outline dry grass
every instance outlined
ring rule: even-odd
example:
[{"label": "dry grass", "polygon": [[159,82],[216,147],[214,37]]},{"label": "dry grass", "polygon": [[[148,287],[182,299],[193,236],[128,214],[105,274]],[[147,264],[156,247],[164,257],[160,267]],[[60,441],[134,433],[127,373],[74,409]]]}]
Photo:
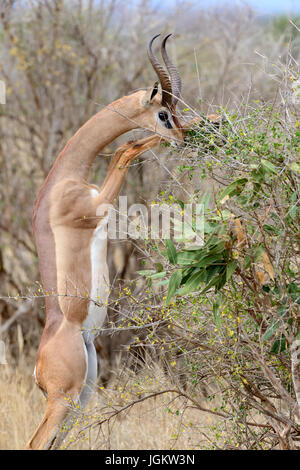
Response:
[{"label": "dry grass", "polygon": [[44,408],[44,399],[41,393],[36,386],[32,377],[33,367],[26,363],[24,358],[21,359],[17,367],[12,367],[8,358],[8,365],[0,365],[0,449],[22,449],[40,418]]},{"label": "dry grass", "polygon": [[[208,448],[209,442],[202,432],[207,433],[216,420],[210,416],[188,408],[182,399],[174,400],[175,396],[170,393],[146,400],[135,405],[100,428],[96,426],[92,429],[88,428],[78,437],[78,432],[82,427],[97,421],[105,408],[105,412],[111,412],[112,406],[126,404],[120,383],[116,379],[108,389],[95,393],[85,414],[80,414],[76,424],[63,445],[68,448],[75,449],[181,449]],[[45,407],[45,399],[34,383],[32,375],[33,363],[28,364],[23,356],[17,366],[12,368],[8,357],[8,365],[0,365],[0,449],[22,449],[41,418]],[[139,384],[145,384],[148,380],[152,381],[152,390],[167,389],[169,384],[166,380],[159,377],[160,371],[156,370],[156,380],[139,375],[138,380]],[[126,390],[136,384],[136,377],[132,375],[126,385]]]},{"label": "dry grass", "polygon": [[[181,449],[208,448],[210,444],[206,437],[207,433],[211,434],[211,426],[217,422],[209,415],[187,408],[182,398],[174,400],[175,396],[171,394],[162,395],[139,403],[101,427],[101,431],[97,425],[92,429],[88,429],[77,438],[79,429],[97,420],[105,407],[105,412],[110,412],[113,406],[127,404],[120,383],[116,378],[108,388],[95,393],[86,414],[81,414],[73,430],[64,443],[65,447],[73,449]],[[0,449],[22,449],[42,417],[45,406],[45,399],[36,386],[32,377],[33,365],[32,359],[28,363],[23,356],[17,366],[12,368],[8,357],[8,365],[0,365]],[[148,382],[152,391],[171,388],[167,381],[157,376],[161,372],[157,369],[155,380],[139,375],[138,383],[144,385]],[[126,389],[132,389],[136,383],[136,376],[132,375],[126,385]]]}]

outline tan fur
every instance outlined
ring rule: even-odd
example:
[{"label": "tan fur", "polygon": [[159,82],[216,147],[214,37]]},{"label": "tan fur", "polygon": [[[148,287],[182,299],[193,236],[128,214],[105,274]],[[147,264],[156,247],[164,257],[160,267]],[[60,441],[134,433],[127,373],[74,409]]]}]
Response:
[{"label": "tan fur", "polygon": [[[36,378],[39,385],[47,394],[47,404],[45,413],[42,421],[27,445],[27,449],[46,449],[51,446],[57,427],[62,424],[68,413],[70,408],[70,404],[69,400],[76,402],[81,390],[84,381],[86,370],[86,366],[82,335],[80,329],[80,325],[63,320],[56,334],[49,340],[40,353]],[[58,350],[60,355],[59,361],[57,355]]]},{"label": "tan fur", "polygon": [[[43,419],[26,446],[27,449],[42,449],[51,448],[56,437],[58,428],[64,423],[69,413],[68,399],[76,402],[83,388],[86,375],[86,359],[81,327],[88,314],[89,298],[91,287],[90,246],[94,231],[101,219],[97,215],[97,208],[103,203],[111,203],[118,195],[131,160],[137,157],[163,140],[183,141],[184,130],[190,127],[191,123],[180,126],[178,120],[174,118],[175,128],[171,129],[162,128],[157,122],[156,114],[161,108],[159,94],[150,102],[151,91],[140,91],[116,101],[90,119],[69,141],[57,159],[38,194],[33,213],[33,229],[37,246],[42,284],[44,289],[47,316],[44,330],[38,352],[36,366],[36,382],[48,397],[46,409]],[[157,134],[139,141],[126,143],[116,151],[101,190],[87,182],[91,165],[102,148],[123,133],[139,127],[153,131]],[[91,197],[91,189],[99,189],[99,195]]]},{"label": "tan fur", "polygon": [[[113,103],[89,120],[70,140],[57,159],[38,194],[33,213],[33,229],[37,246],[42,283],[45,293],[46,310],[47,314],[45,327],[38,352],[36,366],[36,381],[47,396],[47,405],[43,419],[26,446],[27,449],[48,449],[52,447],[57,435],[57,430],[65,421],[69,413],[68,400],[77,401],[83,387],[86,374],[86,360],[81,327],[88,313],[89,297],[91,287],[90,250],[91,238],[97,225],[102,220],[97,215],[97,209],[101,203],[112,203],[119,193],[131,160],[137,157],[163,140],[172,140],[183,141],[184,129],[188,129],[192,123],[187,123],[181,127],[176,119],[174,129],[163,129],[157,124],[156,114],[161,108],[158,94],[150,104],[151,90],[134,93]],[[137,127],[149,129],[157,134],[147,138],[125,144],[117,150],[112,160],[101,190],[95,186],[87,184],[90,168],[95,158],[102,148],[121,134]],[[91,189],[99,189],[98,197],[91,197]]]},{"label": "tan fur", "polygon": [[56,271],[55,277],[50,276],[51,280],[56,279],[57,283],[55,291],[57,302],[51,304],[59,307],[61,314],[55,313],[55,319],[51,321],[52,310],[48,311],[48,332],[40,346],[36,366],[36,381],[47,396],[47,404],[44,416],[39,426],[27,444],[27,449],[44,449],[51,448],[56,437],[58,428],[63,424],[69,413],[68,399],[76,402],[83,388],[86,374],[86,359],[81,327],[88,313],[89,296],[91,287],[91,275],[89,251],[92,236],[97,225],[102,220],[96,214],[98,206],[104,203],[111,203],[118,195],[129,166],[130,161],[158,143],[160,137],[152,136],[140,141],[127,143],[117,150],[107,178],[97,197],[91,197],[91,190],[97,188],[78,178],[60,178],[58,182],[50,187],[47,207],[50,215],[45,219],[50,225],[45,225],[46,234],[50,233],[52,237],[50,241],[55,247],[54,253],[43,252],[43,256],[48,256],[50,266],[54,255]]}]

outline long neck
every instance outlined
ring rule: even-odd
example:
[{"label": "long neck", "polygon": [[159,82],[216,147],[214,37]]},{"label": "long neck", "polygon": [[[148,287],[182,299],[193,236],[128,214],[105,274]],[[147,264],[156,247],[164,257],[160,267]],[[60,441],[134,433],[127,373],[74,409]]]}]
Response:
[{"label": "long neck", "polygon": [[140,103],[140,91],[131,95],[126,96],[112,103],[94,116],[82,126],[68,142],[58,157],[51,171],[55,173],[55,179],[60,178],[69,177],[87,180],[92,165],[98,153],[108,144],[120,135],[139,126],[133,118],[139,113]]},{"label": "long neck", "polygon": [[[78,130],[74,136],[70,139],[56,160],[38,193],[33,212],[33,229],[38,252],[42,283],[46,292],[50,292],[57,287],[55,256],[55,244],[49,220],[51,188],[61,179],[68,178],[83,180],[88,179],[90,169],[98,153],[109,143],[122,134],[139,126],[135,122],[135,116],[141,111],[140,98],[142,93],[138,92],[114,102],[94,116]],[[46,310],[52,314],[47,316],[47,322],[46,335],[62,316],[56,296],[46,296]]]}]

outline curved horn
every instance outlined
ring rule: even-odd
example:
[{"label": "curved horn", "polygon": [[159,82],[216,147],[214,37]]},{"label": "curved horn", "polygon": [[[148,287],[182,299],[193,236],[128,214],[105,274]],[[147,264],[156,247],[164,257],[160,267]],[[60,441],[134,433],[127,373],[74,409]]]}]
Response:
[{"label": "curved horn", "polygon": [[168,38],[173,34],[171,33],[164,37],[163,41],[162,42],[161,51],[163,59],[165,63],[171,79],[171,84],[173,92],[173,106],[175,107],[180,96],[182,87],[182,83],[179,72],[175,65],[173,64],[168,55],[166,51],[166,42]]},{"label": "curved horn", "polygon": [[148,56],[151,63],[160,81],[162,89],[162,105],[164,106],[171,107],[172,103],[172,87],[170,79],[167,73],[158,60],[154,55],[152,51],[152,42],[161,34],[156,34],[158,35],[153,36],[149,43],[148,50]]}]

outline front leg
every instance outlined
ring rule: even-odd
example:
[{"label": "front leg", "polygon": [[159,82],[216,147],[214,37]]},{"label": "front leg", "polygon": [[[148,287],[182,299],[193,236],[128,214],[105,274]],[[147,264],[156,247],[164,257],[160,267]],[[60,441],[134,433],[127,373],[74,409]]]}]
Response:
[{"label": "front leg", "polygon": [[157,134],[149,137],[135,141],[128,142],[117,149],[110,164],[107,175],[98,195],[94,199],[95,208],[97,208],[102,204],[112,204],[119,194],[130,164],[130,162],[155,146],[160,142],[161,138]]}]

